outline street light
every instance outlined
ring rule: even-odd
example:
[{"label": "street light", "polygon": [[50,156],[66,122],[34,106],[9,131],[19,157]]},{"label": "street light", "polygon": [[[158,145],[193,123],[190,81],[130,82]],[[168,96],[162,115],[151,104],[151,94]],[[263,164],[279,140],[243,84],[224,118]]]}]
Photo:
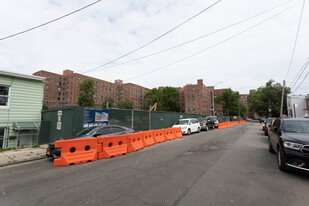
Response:
[{"label": "street light", "polygon": [[221,83],[224,83],[221,81],[219,82],[214,85],[214,89],[212,93],[212,97],[213,109],[213,116],[215,116],[215,112],[214,101],[214,96],[215,86]]}]

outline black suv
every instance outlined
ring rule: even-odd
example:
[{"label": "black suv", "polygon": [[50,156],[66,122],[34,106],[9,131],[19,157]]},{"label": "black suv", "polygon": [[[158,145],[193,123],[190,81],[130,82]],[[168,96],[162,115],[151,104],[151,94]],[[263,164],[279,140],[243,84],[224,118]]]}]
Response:
[{"label": "black suv", "polygon": [[211,127],[211,129],[215,129],[215,124],[214,120],[210,117],[205,117],[203,118],[198,118],[199,122],[200,122],[201,130],[205,130],[208,131]]},{"label": "black suv", "polygon": [[309,119],[301,118],[279,118],[274,120],[274,121],[270,128],[268,135],[268,148],[269,152],[273,153],[277,152],[277,160],[278,168],[282,171],[287,171],[291,168],[297,169],[309,172]]}]

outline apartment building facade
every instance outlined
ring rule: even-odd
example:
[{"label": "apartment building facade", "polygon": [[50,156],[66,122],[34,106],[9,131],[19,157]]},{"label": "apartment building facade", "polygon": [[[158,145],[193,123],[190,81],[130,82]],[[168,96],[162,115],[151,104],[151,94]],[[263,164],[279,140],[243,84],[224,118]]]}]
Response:
[{"label": "apartment building facade", "polygon": [[213,87],[207,87],[203,84],[203,80],[199,79],[198,81],[197,79],[197,84],[188,84],[181,88],[176,88],[179,92],[180,113],[181,112],[188,113],[201,114],[209,116],[212,115],[212,97]]},{"label": "apartment building facade", "polygon": [[44,89],[44,98],[43,103],[47,105],[50,108],[54,107],[73,106],[78,106],[79,86],[80,83],[87,79],[93,80],[95,93],[94,94],[94,99],[96,107],[102,107],[105,100],[109,98],[113,99],[113,103],[114,107],[117,107],[118,103],[124,101],[127,99],[131,100],[134,104],[134,109],[139,110],[144,110],[144,96],[150,89],[141,86],[130,83],[124,84],[122,80],[117,80],[113,83],[107,81],[77,73],[71,70],[64,70],[62,75],[42,70],[34,73],[33,75],[44,77],[46,78]]}]

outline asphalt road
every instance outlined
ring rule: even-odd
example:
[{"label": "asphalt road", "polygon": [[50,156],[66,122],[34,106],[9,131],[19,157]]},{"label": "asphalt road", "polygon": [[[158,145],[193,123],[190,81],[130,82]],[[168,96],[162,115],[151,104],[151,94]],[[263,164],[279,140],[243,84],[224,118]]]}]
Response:
[{"label": "asphalt road", "polygon": [[252,206],[281,205],[309,205],[309,175],[298,172],[284,173],[278,170],[276,163],[276,155],[267,152],[267,140],[260,128],[260,124],[252,123],[248,123],[221,130],[208,131],[155,145],[127,155],[110,159],[102,159],[90,163],[65,167],[53,167],[53,162],[48,159],[0,168],[0,206],[27,205],[117,205],[121,206],[128,205],[211,205],[215,206],[228,205],[248,205]]}]

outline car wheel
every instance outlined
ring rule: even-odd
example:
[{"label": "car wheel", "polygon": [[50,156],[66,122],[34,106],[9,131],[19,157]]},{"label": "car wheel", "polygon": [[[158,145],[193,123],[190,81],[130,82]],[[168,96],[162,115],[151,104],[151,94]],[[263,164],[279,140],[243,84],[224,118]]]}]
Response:
[{"label": "car wheel", "polygon": [[199,126],[197,132],[200,133],[201,129]]},{"label": "car wheel", "polygon": [[268,151],[271,153],[275,153],[275,152],[272,146],[269,138],[268,139]]},{"label": "car wheel", "polygon": [[188,128],[187,134],[190,135],[191,134],[191,130],[189,129]]},{"label": "car wheel", "polygon": [[278,149],[277,158],[278,167],[281,171],[286,172],[288,171],[288,168],[285,161],[282,151],[279,147]]}]

